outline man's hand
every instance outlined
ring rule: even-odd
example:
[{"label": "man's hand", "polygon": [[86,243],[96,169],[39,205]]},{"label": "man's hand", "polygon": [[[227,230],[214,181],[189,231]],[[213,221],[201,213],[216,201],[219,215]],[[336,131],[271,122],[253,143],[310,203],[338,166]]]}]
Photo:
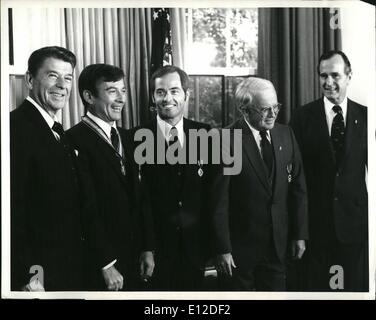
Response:
[{"label": "man's hand", "polygon": [[291,250],[292,258],[295,259],[301,259],[305,251],[305,240],[293,240],[292,243],[292,252]]},{"label": "man's hand", "polygon": [[106,269],[102,269],[102,273],[108,290],[115,291],[121,290],[123,287],[123,276],[119,273],[115,267],[116,266],[112,266]]},{"label": "man's hand", "polygon": [[21,290],[23,291],[34,292],[44,292],[45,290],[41,282],[37,280],[34,280],[32,281],[23,287],[22,288]]},{"label": "man's hand", "polygon": [[232,268],[236,268],[236,266],[235,264],[232,256],[231,253],[225,253],[227,254],[223,254],[217,255],[215,265],[218,273],[230,276],[232,276]]},{"label": "man's hand", "polygon": [[152,251],[146,251],[141,253],[140,258],[140,275],[143,281],[147,282],[152,276],[153,274],[155,264],[154,260],[154,256]]}]

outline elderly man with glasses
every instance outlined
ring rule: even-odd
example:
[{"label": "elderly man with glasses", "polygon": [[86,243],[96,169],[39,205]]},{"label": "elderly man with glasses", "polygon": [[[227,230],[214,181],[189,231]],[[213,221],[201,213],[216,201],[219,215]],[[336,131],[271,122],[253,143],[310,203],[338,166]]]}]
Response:
[{"label": "elderly man with glasses", "polygon": [[[292,131],[288,126],[275,123],[280,107],[274,87],[270,81],[253,77],[245,80],[238,86],[235,95],[235,100],[242,114],[241,118],[229,127],[232,133],[239,128],[242,133],[242,170],[239,175],[227,176],[223,175],[215,185],[215,192],[219,200],[213,214],[214,238],[216,263],[221,289],[228,290],[237,290],[282,291],[286,290],[286,262],[287,254],[291,254],[294,259],[301,259],[305,249],[305,242],[308,238],[307,203],[306,186],[299,149]],[[232,152],[234,139],[230,139],[231,144],[222,151]]]}]

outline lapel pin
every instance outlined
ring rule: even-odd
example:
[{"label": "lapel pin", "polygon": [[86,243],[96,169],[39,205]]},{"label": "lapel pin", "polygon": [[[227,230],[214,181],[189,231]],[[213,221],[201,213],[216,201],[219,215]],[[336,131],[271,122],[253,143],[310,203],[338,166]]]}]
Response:
[{"label": "lapel pin", "polygon": [[124,167],[123,161],[120,160],[120,164],[121,170],[122,175],[125,176],[126,174],[125,165]]},{"label": "lapel pin", "polygon": [[359,123],[357,122],[359,121],[355,120],[355,124]]},{"label": "lapel pin", "polygon": [[282,146],[279,146],[279,151],[283,150],[282,149]]},{"label": "lapel pin", "polygon": [[203,160],[199,160],[198,162],[199,170],[198,168],[198,173],[199,177],[202,177],[204,173],[202,168],[203,164]]},{"label": "lapel pin", "polygon": [[78,157],[79,153],[77,149],[74,149],[74,154],[75,152],[76,157]]},{"label": "lapel pin", "polygon": [[291,183],[292,179],[292,174],[291,176],[292,170],[292,165],[293,164],[289,163],[286,168],[287,169],[288,177],[288,183]]}]

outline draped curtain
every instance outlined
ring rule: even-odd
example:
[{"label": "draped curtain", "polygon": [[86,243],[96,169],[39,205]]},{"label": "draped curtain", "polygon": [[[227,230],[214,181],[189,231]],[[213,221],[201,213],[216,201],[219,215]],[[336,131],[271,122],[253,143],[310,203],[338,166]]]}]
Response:
[{"label": "draped curtain", "polygon": [[319,79],[316,68],[320,56],[323,52],[333,49],[341,50],[341,33],[339,28],[331,28],[331,20],[335,17],[329,8],[259,8],[258,67],[257,75],[272,81],[277,91],[278,97],[283,106],[279,115],[279,122],[288,123],[295,108],[320,97]]},{"label": "draped curtain", "polygon": [[[124,70],[126,77],[126,106],[123,110],[123,115],[118,125],[129,128],[148,120],[149,116],[148,94],[149,90],[149,80],[152,37],[152,9],[146,8],[118,8],[95,9],[91,8],[79,9],[65,9],[67,48],[75,53],[77,58],[76,76],[80,73],[85,66],[95,63],[106,63],[116,65]],[[63,112],[63,126],[68,128],[79,122],[81,117],[84,113],[84,108],[79,96],[77,82],[77,77],[75,77],[76,84],[73,86],[69,108],[65,108]]]},{"label": "draped curtain", "polygon": [[185,66],[186,49],[187,39],[187,35],[186,12],[186,8],[171,8],[170,11],[171,12],[170,19],[171,26],[172,58],[172,64],[184,70]]}]

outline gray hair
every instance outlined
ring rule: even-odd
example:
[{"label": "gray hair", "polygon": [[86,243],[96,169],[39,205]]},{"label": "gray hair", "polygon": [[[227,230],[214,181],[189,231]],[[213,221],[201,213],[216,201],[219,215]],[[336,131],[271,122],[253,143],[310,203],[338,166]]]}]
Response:
[{"label": "gray hair", "polygon": [[246,106],[251,105],[256,95],[260,92],[267,89],[275,89],[272,83],[268,80],[260,78],[254,77],[249,77],[241,82],[236,88],[235,97],[235,101],[236,105],[241,112],[245,112]]}]

